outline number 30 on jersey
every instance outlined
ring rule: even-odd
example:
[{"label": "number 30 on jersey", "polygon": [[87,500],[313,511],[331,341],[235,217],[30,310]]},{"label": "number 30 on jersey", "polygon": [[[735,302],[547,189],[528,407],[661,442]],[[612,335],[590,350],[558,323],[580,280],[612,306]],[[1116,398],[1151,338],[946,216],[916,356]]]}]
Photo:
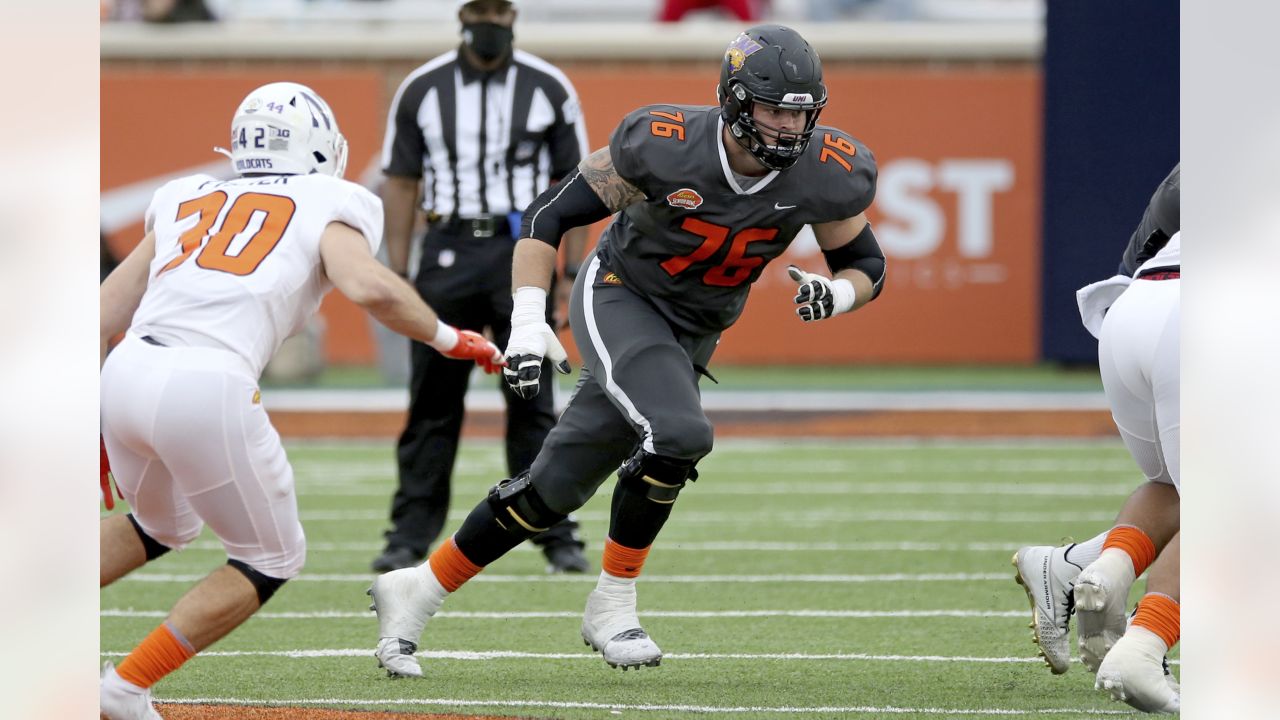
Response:
[{"label": "number 30 on jersey", "polygon": [[[197,223],[179,237],[182,253],[161,268],[157,276],[183,263],[200,248],[195,261],[199,267],[245,277],[254,272],[279,241],[287,228],[296,208],[293,200],[284,196],[261,193],[246,193],[237,197],[218,228],[214,228],[223,207],[227,203],[228,195],[222,190],[179,204],[176,220],[180,221],[197,214]],[[263,213],[261,226],[236,254],[229,253],[231,242],[246,229],[256,213]],[[206,236],[210,236],[208,242],[200,249]]]}]

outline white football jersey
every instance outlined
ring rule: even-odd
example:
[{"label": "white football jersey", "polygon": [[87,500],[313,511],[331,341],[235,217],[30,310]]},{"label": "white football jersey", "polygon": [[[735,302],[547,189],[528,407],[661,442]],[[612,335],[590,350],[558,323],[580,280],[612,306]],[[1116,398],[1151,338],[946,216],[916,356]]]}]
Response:
[{"label": "white football jersey", "polygon": [[302,329],[332,285],[323,273],[319,247],[321,235],[329,222],[340,221],[362,233],[375,253],[381,241],[383,225],[381,200],[359,185],[325,174],[245,177],[222,181],[207,175],[194,175],[170,182],[157,191],[145,217],[155,236],[156,254],[151,264],[147,290],[133,319],[131,332],[168,344],[223,348],[242,356],[258,375],[286,338]]}]

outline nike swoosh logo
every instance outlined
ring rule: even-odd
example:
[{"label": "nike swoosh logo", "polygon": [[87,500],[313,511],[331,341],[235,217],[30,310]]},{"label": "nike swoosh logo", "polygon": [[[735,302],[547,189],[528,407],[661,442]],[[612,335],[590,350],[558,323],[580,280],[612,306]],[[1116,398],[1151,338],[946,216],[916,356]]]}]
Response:
[{"label": "nike swoosh logo", "polygon": [[779,203],[775,202],[775,206],[774,206],[776,210],[781,210],[792,209],[798,206],[794,205],[782,205]]}]

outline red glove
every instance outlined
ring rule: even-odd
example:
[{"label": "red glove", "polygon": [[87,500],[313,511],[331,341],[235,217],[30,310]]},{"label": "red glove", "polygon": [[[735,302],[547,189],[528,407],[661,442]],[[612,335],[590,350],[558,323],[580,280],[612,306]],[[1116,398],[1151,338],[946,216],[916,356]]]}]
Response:
[{"label": "red glove", "polygon": [[[115,504],[112,495],[112,484],[114,480],[111,470],[105,446],[105,442],[100,434],[100,486],[107,510],[113,510]],[[116,487],[115,493],[122,499],[124,498]]]},{"label": "red glove", "polygon": [[458,330],[458,343],[448,351],[441,351],[448,358],[463,360],[473,360],[484,369],[487,374],[497,373],[505,364],[501,351],[494,344],[478,333],[468,330]]}]

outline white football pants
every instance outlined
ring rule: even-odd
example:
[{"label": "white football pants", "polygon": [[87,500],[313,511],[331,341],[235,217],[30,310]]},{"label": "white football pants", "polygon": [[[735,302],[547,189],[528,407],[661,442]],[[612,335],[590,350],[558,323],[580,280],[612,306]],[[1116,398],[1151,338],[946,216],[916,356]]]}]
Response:
[{"label": "white football pants", "polygon": [[1101,377],[1114,420],[1127,447],[1148,479],[1172,484],[1180,490],[1180,360],[1180,279],[1165,280],[1135,280],[1109,309],[1103,322],[1099,346],[1099,357]]},{"label": "white football pants", "polygon": [[305,537],[298,516],[293,474],[280,440],[258,398],[257,379],[243,359],[228,351],[206,348],[153,346],[129,334],[106,360],[101,379],[101,409],[104,440],[117,484],[143,531],[164,545],[179,550],[197,537],[206,522],[222,542],[230,559],[238,560],[271,578],[288,579],[297,576],[305,561]]}]

